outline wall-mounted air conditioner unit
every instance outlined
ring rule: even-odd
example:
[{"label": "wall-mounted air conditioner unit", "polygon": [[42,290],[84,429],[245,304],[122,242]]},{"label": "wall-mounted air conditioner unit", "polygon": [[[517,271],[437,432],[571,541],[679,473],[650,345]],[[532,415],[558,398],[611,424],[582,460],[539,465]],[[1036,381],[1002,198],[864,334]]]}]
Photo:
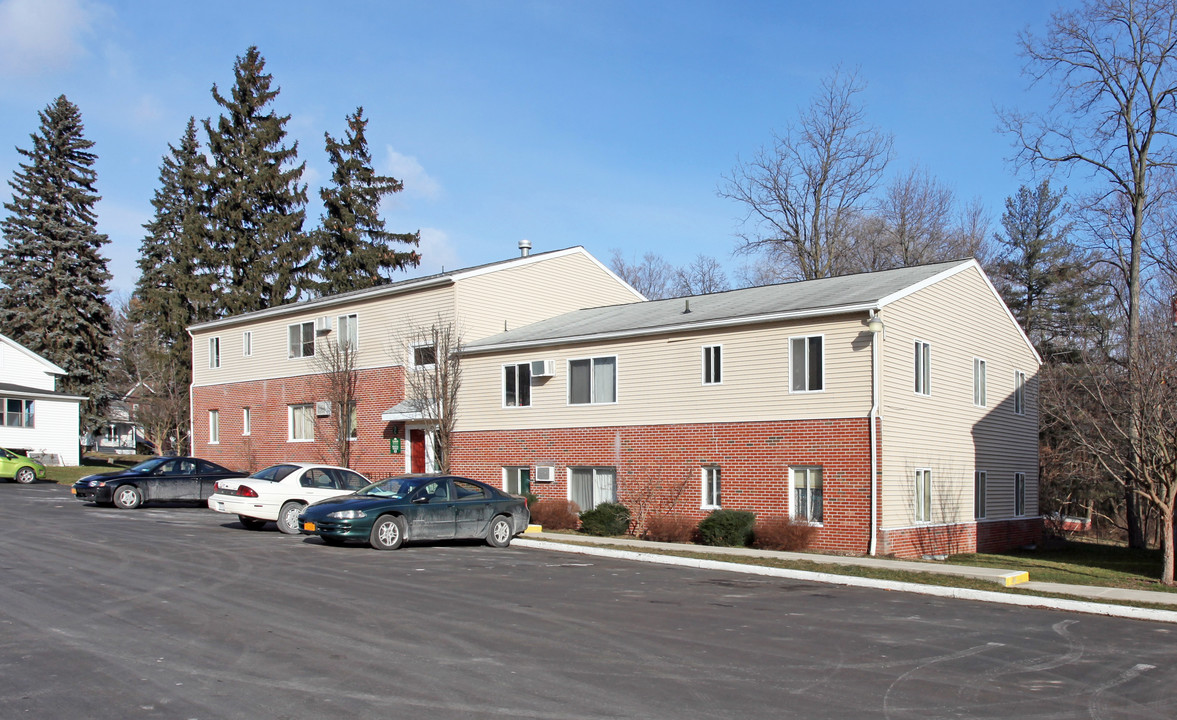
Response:
[{"label": "wall-mounted air conditioner unit", "polygon": [[553,360],[536,360],[530,362],[530,373],[532,377],[549,377],[554,375],[555,368],[555,364]]},{"label": "wall-mounted air conditioner unit", "polygon": [[329,417],[331,414],[332,403],[329,401],[317,401],[315,404],[315,412],[317,417]]},{"label": "wall-mounted air conditioner unit", "polygon": [[315,324],[315,328],[316,334],[326,334],[332,332],[332,318],[329,316],[324,316],[316,319]]},{"label": "wall-mounted air conditioner unit", "polygon": [[535,469],[535,482],[554,482],[555,478],[555,468],[552,466],[537,466]]}]

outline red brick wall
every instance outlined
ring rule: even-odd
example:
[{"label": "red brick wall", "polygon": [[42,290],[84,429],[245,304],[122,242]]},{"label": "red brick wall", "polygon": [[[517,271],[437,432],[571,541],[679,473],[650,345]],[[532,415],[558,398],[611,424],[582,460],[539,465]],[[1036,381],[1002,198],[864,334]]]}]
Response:
[{"label": "red brick wall", "polygon": [[[315,440],[311,442],[288,442],[288,405],[310,403],[328,398],[321,376],[308,375],[192,388],[194,430],[193,453],[235,469],[254,470],[279,462],[315,462],[338,464],[338,451],[333,441],[334,429],[331,418],[316,418]],[[380,419],[385,411],[404,399],[403,368],[397,367],[359,370],[357,405],[357,440],[351,442],[351,467],[375,479],[404,471],[404,454],[390,455],[388,437],[403,437],[403,423],[388,423]],[[209,444],[208,413],[212,409],[220,410],[220,444]],[[251,407],[251,434],[243,437],[243,407]]]},{"label": "red brick wall", "polygon": [[1042,538],[1044,529],[1042,517],[1032,517],[1004,521],[982,522],[977,523],[977,552],[995,552],[1040,543]]},{"label": "red brick wall", "polygon": [[759,516],[782,516],[788,514],[789,467],[795,465],[820,465],[823,469],[823,523],[812,546],[816,549],[849,553],[868,552],[869,518],[869,424],[865,418],[851,419],[534,430],[463,432],[456,437],[452,471],[501,486],[503,466],[556,466],[554,483],[532,483],[533,491],[542,498],[567,499],[567,468],[573,466],[608,466],[616,469],[619,499],[637,516],[647,507],[647,515],[666,513],[701,519],[710,511],[701,509],[701,466],[714,464],[721,467],[723,508],[751,510]]}]

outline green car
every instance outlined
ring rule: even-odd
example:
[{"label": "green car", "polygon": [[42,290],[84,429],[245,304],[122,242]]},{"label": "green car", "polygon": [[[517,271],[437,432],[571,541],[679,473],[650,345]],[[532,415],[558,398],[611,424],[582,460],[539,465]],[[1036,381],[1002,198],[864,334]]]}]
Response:
[{"label": "green car", "polygon": [[46,470],[45,466],[36,460],[0,447],[0,478],[13,478],[17,483],[28,484],[40,479],[44,479]]},{"label": "green car", "polygon": [[391,478],[374,483],[352,494],[334,497],[307,506],[298,519],[301,533],[317,535],[327,544],[336,545],[349,540],[366,541],[375,549],[394,550],[406,541],[465,539],[483,539],[490,545],[501,548],[509,545],[512,538],[526,530],[530,517],[525,498],[508,494],[487,484],[464,477],[428,475],[410,475]]}]

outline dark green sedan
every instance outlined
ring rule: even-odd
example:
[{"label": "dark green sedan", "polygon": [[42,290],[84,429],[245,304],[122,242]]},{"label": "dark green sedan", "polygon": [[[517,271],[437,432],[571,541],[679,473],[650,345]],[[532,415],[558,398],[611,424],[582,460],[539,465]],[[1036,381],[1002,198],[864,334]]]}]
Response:
[{"label": "dark green sedan", "polygon": [[530,517],[525,498],[511,495],[484,483],[464,477],[429,475],[404,475],[390,478],[371,484],[353,494],[331,498],[307,506],[299,517],[301,533],[320,536],[326,544],[337,545],[349,540],[366,541],[375,549],[396,550],[406,541],[462,539],[483,539],[494,547],[505,547],[527,528]]}]

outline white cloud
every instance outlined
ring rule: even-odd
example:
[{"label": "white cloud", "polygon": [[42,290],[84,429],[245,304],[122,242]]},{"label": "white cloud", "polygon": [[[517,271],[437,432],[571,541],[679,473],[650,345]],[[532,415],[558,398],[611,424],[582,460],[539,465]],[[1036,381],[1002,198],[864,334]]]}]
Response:
[{"label": "white cloud", "polygon": [[440,196],[442,190],[440,183],[430,176],[415,157],[402,154],[398,152],[390,146],[386,146],[387,164],[389,174],[403,182],[404,186],[403,194],[407,196],[417,196],[432,200]]},{"label": "white cloud", "polygon": [[436,274],[445,269],[453,270],[461,267],[459,254],[444,231],[434,228],[420,228],[421,239],[418,250],[422,257],[421,263],[416,272],[423,275]]},{"label": "white cloud", "polygon": [[64,69],[85,52],[83,41],[98,13],[97,7],[83,0],[0,0],[0,72],[12,76],[35,76]]}]

